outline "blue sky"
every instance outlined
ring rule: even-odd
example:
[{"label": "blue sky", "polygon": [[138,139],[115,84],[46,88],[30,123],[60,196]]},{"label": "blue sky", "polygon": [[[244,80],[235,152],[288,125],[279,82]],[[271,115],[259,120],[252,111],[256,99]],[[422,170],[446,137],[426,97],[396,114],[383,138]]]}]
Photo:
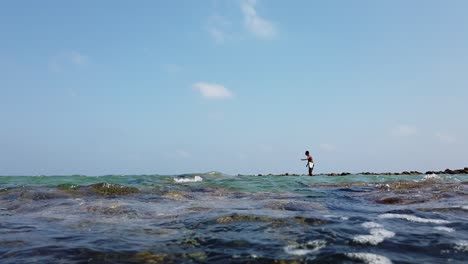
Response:
[{"label": "blue sky", "polygon": [[217,0],[195,1],[45,1],[1,1],[0,9],[0,175],[127,174],[173,174],[216,170],[231,174],[266,173],[307,173],[304,162],[299,161],[305,150],[310,150],[316,161],[315,172],[432,170],[467,166],[468,148],[467,136],[468,58],[468,1],[335,1]]}]

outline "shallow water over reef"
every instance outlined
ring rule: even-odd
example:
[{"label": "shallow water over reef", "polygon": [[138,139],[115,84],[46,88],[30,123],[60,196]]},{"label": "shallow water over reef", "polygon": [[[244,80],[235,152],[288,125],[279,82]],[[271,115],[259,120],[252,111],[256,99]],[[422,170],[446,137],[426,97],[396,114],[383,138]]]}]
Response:
[{"label": "shallow water over reef", "polygon": [[468,258],[468,175],[423,175],[417,176],[351,175],[340,177],[229,176],[218,173],[173,176],[153,175],[124,176],[114,175],[95,177],[79,176],[42,176],[0,177],[0,263],[448,263],[465,263]]}]

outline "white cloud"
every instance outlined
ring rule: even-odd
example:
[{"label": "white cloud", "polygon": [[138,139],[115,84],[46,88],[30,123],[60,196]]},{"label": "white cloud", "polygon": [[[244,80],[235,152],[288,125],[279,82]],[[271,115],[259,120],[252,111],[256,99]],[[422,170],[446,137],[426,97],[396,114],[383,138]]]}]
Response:
[{"label": "white cloud", "polygon": [[231,92],[225,87],[224,86],[219,84],[209,83],[200,82],[193,85],[194,88],[200,91],[201,95],[206,98],[211,99],[225,99],[230,98],[233,96]]},{"label": "white cloud", "polygon": [[335,146],[332,145],[327,143],[323,143],[319,145],[320,149],[324,150],[326,152],[332,152],[336,150]]},{"label": "white cloud", "polygon": [[244,15],[245,24],[248,30],[256,36],[260,38],[269,39],[273,38],[278,34],[273,24],[267,20],[259,16],[255,8],[256,0],[242,0],[241,5],[241,9]]},{"label": "white cloud", "polygon": [[400,125],[392,130],[392,134],[396,135],[397,136],[411,136],[417,134],[417,130],[415,127],[407,125]]},{"label": "white cloud", "polygon": [[438,132],[440,133],[436,133],[436,136],[440,141],[444,143],[451,144],[456,142],[456,138],[454,136],[444,132]]}]

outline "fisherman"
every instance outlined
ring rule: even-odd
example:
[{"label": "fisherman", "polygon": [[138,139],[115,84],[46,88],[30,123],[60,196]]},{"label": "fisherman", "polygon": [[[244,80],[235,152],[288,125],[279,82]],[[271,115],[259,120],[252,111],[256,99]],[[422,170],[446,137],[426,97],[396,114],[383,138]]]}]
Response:
[{"label": "fisherman", "polygon": [[307,158],[303,159],[300,160],[306,160],[308,161],[306,167],[308,167],[309,175],[309,176],[313,176],[312,172],[314,167],[313,157],[310,155],[309,151],[306,151],[305,154]]}]

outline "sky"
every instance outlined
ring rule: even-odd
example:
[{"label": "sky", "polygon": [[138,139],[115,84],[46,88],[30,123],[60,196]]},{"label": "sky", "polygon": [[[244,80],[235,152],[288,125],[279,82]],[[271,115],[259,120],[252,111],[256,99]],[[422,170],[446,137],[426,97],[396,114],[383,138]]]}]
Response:
[{"label": "sky", "polygon": [[103,1],[32,1],[0,1],[0,175],[41,175],[174,174],[214,171],[230,174],[307,173],[303,159],[305,150],[310,150],[316,164],[314,173],[456,169],[468,166],[468,74],[468,2],[460,0],[322,1],[239,0]]}]

